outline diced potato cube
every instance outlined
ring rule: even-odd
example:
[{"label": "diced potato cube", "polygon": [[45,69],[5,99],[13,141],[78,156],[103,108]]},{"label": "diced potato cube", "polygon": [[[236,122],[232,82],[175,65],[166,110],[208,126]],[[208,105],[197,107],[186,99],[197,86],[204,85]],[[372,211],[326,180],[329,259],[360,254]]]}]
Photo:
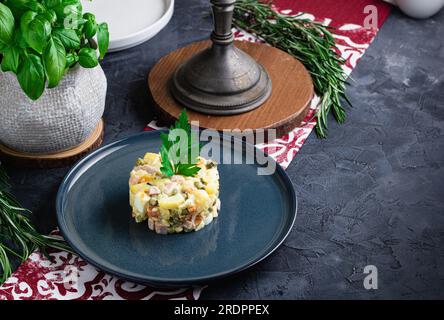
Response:
[{"label": "diced potato cube", "polygon": [[153,181],[150,181],[150,185],[151,184],[160,188],[162,188],[164,184],[168,182],[171,180],[164,178],[157,178],[153,179]]},{"label": "diced potato cube", "polygon": [[180,194],[177,194],[173,196],[160,199],[159,200],[159,207],[163,209],[173,209],[177,208],[182,204],[185,202],[185,198]]},{"label": "diced potato cube", "polygon": [[139,180],[140,183],[150,183],[154,181],[155,180],[155,176],[151,175],[144,175],[140,177]]},{"label": "diced potato cube", "polygon": [[149,187],[146,183],[141,183],[139,184],[131,185],[130,188],[131,193],[145,192],[146,191],[150,188]]},{"label": "diced potato cube", "polygon": [[146,153],[143,159],[145,163],[146,164],[151,165],[156,164],[160,162],[160,155],[155,153]]},{"label": "diced potato cube", "polygon": [[218,192],[219,185],[215,182],[211,182],[206,186],[205,190],[210,196],[212,195],[216,195]]},{"label": "diced potato cube", "polygon": [[207,208],[210,201],[210,200],[209,196],[206,191],[202,190],[197,190],[193,193],[195,197],[195,199],[196,205],[201,208]]}]

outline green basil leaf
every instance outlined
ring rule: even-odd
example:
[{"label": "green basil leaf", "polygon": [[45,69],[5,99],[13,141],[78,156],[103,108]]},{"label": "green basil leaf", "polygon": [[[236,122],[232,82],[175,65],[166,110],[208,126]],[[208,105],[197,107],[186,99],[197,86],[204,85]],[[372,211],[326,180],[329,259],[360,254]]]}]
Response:
[{"label": "green basil leaf", "polygon": [[65,68],[67,69],[70,68],[75,65],[78,61],[78,56],[74,53],[68,53],[66,56],[66,64]]},{"label": "green basil leaf", "polygon": [[21,31],[24,38],[30,47],[39,53],[42,54],[52,30],[51,23],[43,17],[32,11],[28,11],[24,13],[21,19]]},{"label": "green basil leaf", "polygon": [[93,38],[96,34],[98,29],[98,25],[94,22],[89,20],[84,24],[83,30],[86,38],[89,39]]},{"label": "green basil leaf", "polygon": [[14,32],[14,26],[15,20],[13,15],[11,11],[7,6],[0,2],[0,41],[6,44],[9,44],[13,38]]},{"label": "green basil leaf", "polygon": [[66,49],[78,49],[80,46],[81,42],[79,37],[75,31],[71,29],[54,29],[53,34],[53,36],[57,37],[63,44]]},{"label": "green basil leaf", "polygon": [[28,45],[26,41],[23,36],[23,33],[21,32],[21,28],[17,28],[15,34],[15,44],[20,48],[24,49],[28,47]]},{"label": "green basil leaf", "polygon": [[42,13],[42,15],[43,17],[50,22],[51,25],[55,24],[57,20],[57,16],[54,10],[50,9],[47,10]]},{"label": "green basil leaf", "polygon": [[79,28],[85,24],[88,20],[82,18],[81,17],[78,21]]},{"label": "green basil leaf", "polygon": [[54,10],[57,16],[57,20],[59,24],[62,24],[65,29],[77,29],[79,25],[79,21],[81,20],[82,16],[82,6],[79,0],[64,0],[59,4],[50,8]]},{"label": "green basil leaf", "polygon": [[95,50],[91,48],[83,48],[79,51],[78,55],[79,59],[79,63],[82,67],[87,68],[93,68],[97,66],[98,64],[98,60],[96,50]]},{"label": "green basil leaf", "polygon": [[94,14],[90,13],[86,13],[83,15],[83,19],[94,22],[96,22],[96,18]]},{"label": "green basil leaf", "polygon": [[14,16],[15,17],[19,17],[25,12],[31,9],[32,11],[31,7],[35,6],[38,2],[35,0],[6,0],[2,2],[4,2],[6,6],[8,6],[11,10]]},{"label": "green basil leaf", "polygon": [[63,0],[44,0],[44,3],[47,8],[53,8],[58,6],[62,4],[63,2]]},{"label": "green basil leaf", "polygon": [[103,59],[108,50],[109,44],[109,34],[108,27],[107,23],[101,23],[98,27],[97,36],[98,44],[100,55],[100,59]]},{"label": "green basil leaf", "polygon": [[50,37],[48,44],[43,54],[43,61],[48,81],[48,88],[53,88],[57,86],[62,78],[64,74],[66,67],[66,51],[61,41],[57,38]]},{"label": "green basil leaf", "polygon": [[28,54],[23,61],[19,64],[17,76],[20,85],[23,90],[28,97],[33,100],[37,100],[42,94],[44,90],[45,86],[45,73],[43,64],[40,57],[36,55],[32,54]]},{"label": "green basil leaf", "polygon": [[4,50],[3,57],[1,65],[1,70],[4,72],[11,71],[15,73],[17,73],[18,65],[19,64],[20,50],[18,47],[14,46],[9,46],[11,47],[8,47]]},{"label": "green basil leaf", "polygon": [[40,3],[36,1],[27,1],[25,5],[29,10],[39,13],[43,13],[45,11],[45,7]]}]

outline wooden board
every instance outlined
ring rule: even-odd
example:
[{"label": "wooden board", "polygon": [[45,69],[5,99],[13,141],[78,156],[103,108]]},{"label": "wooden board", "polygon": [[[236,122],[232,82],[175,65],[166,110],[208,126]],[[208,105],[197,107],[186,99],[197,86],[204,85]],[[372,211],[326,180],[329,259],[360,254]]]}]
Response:
[{"label": "wooden board", "polygon": [[[287,133],[294,128],[300,125],[309,110],[310,103],[314,95],[314,88],[310,74],[300,62],[288,54],[271,46],[243,41],[236,41],[235,45],[249,54],[263,65],[271,77],[273,89],[271,97],[260,107],[252,111],[243,114],[230,116],[211,116],[188,110],[188,114],[191,120],[199,121],[200,127],[214,129],[220,131],[224,129],[276,129],[278,136]],[[175,120],[185,106],[179,104],[173,97],[170,91],[170,81],[174,72],[178,66],[195,54],[210,45],[210,41],[202,41],[181,48],[160,59],[149,74],[148,85],[154,101],[156,112],[164,124],[169,124]]]},{"label": "wooden board", "polygon": [[72,149],[58,153],[38,154],[34,154],[18,152],[0,144],[0,158],[13,165],[17,166],[47,168],[61,167],[70,165],[76,162],[82,158],[87,154],[100,146],[103,142],[104,130],[104,124],[103,120],[100,120],[99,124],[89,138],[80,145]]}]

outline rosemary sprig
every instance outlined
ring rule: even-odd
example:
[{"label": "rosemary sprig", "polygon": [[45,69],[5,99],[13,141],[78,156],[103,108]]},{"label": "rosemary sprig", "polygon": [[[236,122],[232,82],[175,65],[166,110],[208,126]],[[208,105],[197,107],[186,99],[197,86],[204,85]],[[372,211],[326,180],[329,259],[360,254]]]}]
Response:
[{"label": "rosemary sprig", "polygon": [[72,252],[63,240],[55,237],[42,235],[37,232],[28,217],[29,211],[21,207],[17,200],[9,193],[9,179],[0,162],[0,284],[4,282],[12,273],[11,261],[12,257],[24,262],[34,250],[38,249],[48,257],[47,250],[51,248]]},{"label": "rosemary sprig", "polygon": [[316,22],[296,16],[289,16],[281,14],[271,8],[270,1],[246,0],[237,0],[235,7],[233,24],[237,27],[252,33],[271,45],[285,51],[301,61],[311,73],[316,92],[321,98],[316,115],[317,120],[316,133],[321,138],[326,138],[328,127],[328,115],[331,110],[338,123],[343,123],[345,119],[345,111],[341,102],[341,97],[351,106],[350,102],[345,93],[346,81],[346,75],[341,67],[345,62],[334,50],[336,46],[330,28]]}]

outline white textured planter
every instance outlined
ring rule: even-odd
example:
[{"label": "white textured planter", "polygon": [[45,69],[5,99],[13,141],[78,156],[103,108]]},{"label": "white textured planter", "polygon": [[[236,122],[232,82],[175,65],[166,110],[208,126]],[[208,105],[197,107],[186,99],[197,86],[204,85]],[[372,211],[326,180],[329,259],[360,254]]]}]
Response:
[{"label": "white textured planter", "polygon": [[107,84],[105,75],[100,66],[93,69],[87,69],[76,66],[62,80],[59,86],[53,89],[46,89],[41,98],[36,101],[29,99],[22,91],[14,74],[0,72],[0,143],[17,151],[31,153],[53,153],[74,148],[87,139],[92,133],[103,115],[105,104]]}]

